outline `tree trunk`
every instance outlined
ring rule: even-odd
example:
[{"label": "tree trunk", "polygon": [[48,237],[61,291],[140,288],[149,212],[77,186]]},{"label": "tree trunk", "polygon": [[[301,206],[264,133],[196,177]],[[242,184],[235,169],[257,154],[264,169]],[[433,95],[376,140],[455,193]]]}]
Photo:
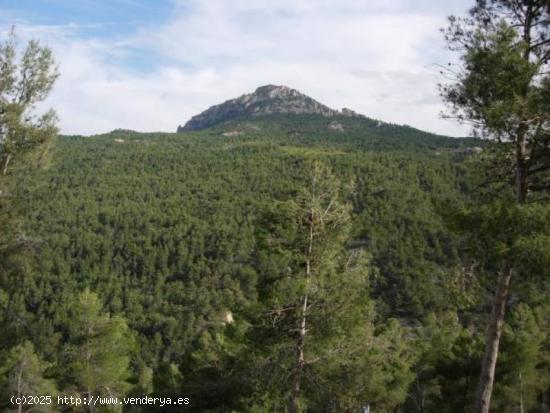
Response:
[{"label": "tree trunk", "polygon": [[[529,85],[527,82],[522,89],[521,94],[523,101],[520,114],[520,121],[516,138],[516,182],[517,200],[519,204],[524,203],[527,197],[528,189],[529,159],[529,147],[527,137],[529,127],[526,118],[526,102],[528,98],[529,90]],[[533,4],[527,4],[525,11],[525,20],[523,24],[523,30],[522,37],[525,44],[525,48],[523,54],[523,58],[527,63],[530,60],[532,37],[531,33],[533,21]]]},{"label": "tree trunk", "polygon": [[306,292],[303,299],[302,311],[297,348],[297,363],[291,397],[289,404],[289,413],[298,413],[298,401],[300,396],[301,386],[301,379],[303,371],[305,365],[304,348],[306,332],[307,308],[308,300],[308,296]]},{"label": "tree trunk", "polygon": [[307,322],[308,294],[311,272],[311,257],[313,248],[314,226],[314,211],[312,207],[309,212],[308,222],[309,224],[309,240],[306,252],[306,260],[305,283],[300,318],[299,334],[297,344],[297,363],[293,383],[291,395],[289,400],[288,413],[298,413],[298,402],[301,390],[301,381],[305,364],[305,358],[304,353],[305,341],[307,330],[306,326]]},{"label": "tree trunk", "polygon": [[490,408],[490,404],[493,387],[496,365],[505,312],[506,303],[508,296],[510,283],[512,275],[512,268],[510,264],[506,264],[500,275],[496,295],[494,301],[486,342],[485,354],[483,360],[479,384],[477,393],[475,409],[475,413],[488,413]]},{"label": "tree trunk", "polygon": [[8,154],[4,165],[3,171],[3,175],[4,177],[7,173],[9,164],[12,158],[12,154]]},{"label": "tree trunk", "polygon": [[518,147],[516,156],[517,160],[516,177],[516,182],[517,200],[519,204],[524,203],[527,197],[528,189],[528,163],[526,159],[526,150],[525,145],[524,138],[522,138],[521,142],[518,143]]},{"label": "tree trunk", "polygon": [[[480,379],[477,392],[475,408],[476,413],[489,413],[500,341],[510,283],[513,271],[512,264],[508,262],[499,277],[496,295],[494,299],[492,312],[486,342],[485,354],[482,363]],[[516,199],[518,204],[523,204],[526,200],[528,194],[529,152],[527,139],[528,127],[526,122],[522,119],[516,133],[515,164],[516,170]],[[527,46],[523,55],[524,60],[529,61],[530,53],[532,21],[532,5],[527,5],[526,18],[523,28],[522,36]],[[528,93],[527,83],[522,94],[525,100]],[[525,111],[523,107],[522,118]]]}]

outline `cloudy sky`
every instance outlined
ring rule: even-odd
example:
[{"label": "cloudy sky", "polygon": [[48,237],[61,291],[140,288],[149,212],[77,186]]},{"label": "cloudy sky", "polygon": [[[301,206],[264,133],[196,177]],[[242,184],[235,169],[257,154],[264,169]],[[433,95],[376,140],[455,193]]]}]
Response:
[{"label": "cloudy sky", "polygon": [[447,14],[465,14],[474,0],[87,0],[0,0],[0,32],[3,39],[13,23],[22,42],[34,37],[53,49],[62,74],[46,104],[58,110],[62,132],[68,134],[96,134],[120,127],[144,131],[173,131],[190,117],[212,105],[251,91],[263,84],[280,84],[295,88],[333,108],[349,107],[370,117],[452,136],[465,136],[469,130],[439,116],[443,106],[437,92],[437,84],[440,79],[437,64],[444,64],[454,58],[446,49],[439,29],[445,25]]}]

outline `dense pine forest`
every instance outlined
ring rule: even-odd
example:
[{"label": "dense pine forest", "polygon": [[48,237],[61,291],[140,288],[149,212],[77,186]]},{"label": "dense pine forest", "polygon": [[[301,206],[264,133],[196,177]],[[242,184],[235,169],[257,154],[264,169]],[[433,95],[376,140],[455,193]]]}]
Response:
[{"label": "dense pine forest", "polygon": [[0,410],[7,412],[133,412],[186,411],[212,413],[250,412],[327,413],[545,413],[550,411],[550,195],[550,6],[547,0],[477,0],[466,17],[451,16],[441,34],[459,60],[440,66],[439,94],[447,106],[443,116],[471,126],[472,137],[452,138],[370,118],[348,109],[335,110],[287,86],[269,84],[196,114],[173,133],[147,133],[124,129],[88,136],[60,134],[55,110],[39,113],[60,73],[51,49],[34,39],[21,48],[13,27],[0,42]]},{"label": "dense pine forest", "polygon": [[[12,180],[25,215],[25,233],[33,241],[18,272],[5,287],[4,331],[18,332],[2,336],[2,348],[14,348],[23,336],[35,346],[19,348],[33,364],[32,381],[67,394],[88,388],[100,394],[139,395],[190,397],[190,411],[278,411],[286,404],[296,336],[293,307],[302,287],[300,253],[301,203],[320,164],[329,175],[349,221],[324,253],[329,269],[319,287],[317,314],[312,314],[303,384],[304,399],[310,411],[355,411],[367,403],[373,411],[456,412],[472,402],[483,348],[484,327],[492,286],[461,253],[467,246],[446,221],[450,206],[464,201],[476,185],[476,163],[484,152],[481,140],[447,138],[367,119],[340,118],[344,131],[330,130],[326,118],[287,115],[248,121],[235,121],[206,131],[174,134],[146,134],[122,130],[91,137],[59,136],[50,149],[46,166]],[[520,402],[537,412],[547,396],[549,375],[548,330],[550,324],[548,302],[534,290],[518,291],[508,317],[501,359],[509,360],[498,373],[495,402],[500,411],[517,411]],[[91,351],[90,371],[83,371],[82,352]],[[6,360],[18,360],[11,350]]]}]

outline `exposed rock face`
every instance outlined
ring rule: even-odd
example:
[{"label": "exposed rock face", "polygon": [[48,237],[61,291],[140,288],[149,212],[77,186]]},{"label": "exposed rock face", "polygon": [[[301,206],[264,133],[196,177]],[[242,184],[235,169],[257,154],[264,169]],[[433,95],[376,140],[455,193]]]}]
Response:
[{"label": "exposed rock face", "polygon": [[328,126],[329,129],[334,131],[343,132],[344,130],[344,128],[342,124],[336,121],[332,121]]},{"label": "exposed rock face", "polygon": [[243,95],[235,99],[229,100],[221,104],[213,106],[205,111],[193,117],[183,126],[178,126],[178,132],[204,129],[234,118],[241,117],[254,117],[275,114],[315,114],[330,117],[338,115],[351,116],[358,116],[355,112],[348,110],[342,112],[332,109],[293,89],[283,86],[268,85],[257,88],[254,93]]},{"label": "exposed rock face", "polygon": [[341,113],[343,116],[352,117],[362,117],[364,116],[348,108],[342,108]]}]

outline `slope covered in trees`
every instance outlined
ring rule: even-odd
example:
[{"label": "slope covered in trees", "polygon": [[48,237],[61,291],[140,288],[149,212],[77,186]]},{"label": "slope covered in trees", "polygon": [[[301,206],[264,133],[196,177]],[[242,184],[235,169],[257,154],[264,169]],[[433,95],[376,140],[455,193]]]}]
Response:
[{"label": "slope covered in trees", "polygon": [[[19,175],[12,180],[13,191],[26,201],[26,235],[33,238],[33,260],[10,299],[18,328],[16,336],[2,336],[5,386],[25,358],[39,377],[33,385],[63,394],[136,395],[190,397],[190,411],[282,411],[291,399],[296,407],[313,411],[355,411],[368,404],[375,411],[403,411],[426,412],[459,411],[472,402],[483,348],[483,324],[491,286],[472,274],[477,270],[461,258],[462,240],[444,224],[444,205],[460,203],[472,189],[479,141],[447,138],[368,119],[336,118],[344,131],[328,126],[335,120],[317,116],[277,115],[250,121],[238,120],[199,132],[172,134],[145,134],[122,130],[92,137],[62,136],[53,145],[48,169]],[[524,304],[510,311],[508,340],[502,354],[523,354],[501,372],[503,380],[496,385],[496,398],[503,411],[515,411],[520,393],[525,406],[541,406],[548,391],[548,313],[544,299],[525,292]],[[303,232],[309,219],[302,208],[328,212],[338,203],[347,219],[317,236],[323,248],[304,255]],[[314,161],[327,170],[321,182],[332,182],[331,202],[310,193]],[[299,304],[309,297],[303,360],[297,359],[302,315]],[[304,268],[309,259],[316,276],[306,283]]]}]

